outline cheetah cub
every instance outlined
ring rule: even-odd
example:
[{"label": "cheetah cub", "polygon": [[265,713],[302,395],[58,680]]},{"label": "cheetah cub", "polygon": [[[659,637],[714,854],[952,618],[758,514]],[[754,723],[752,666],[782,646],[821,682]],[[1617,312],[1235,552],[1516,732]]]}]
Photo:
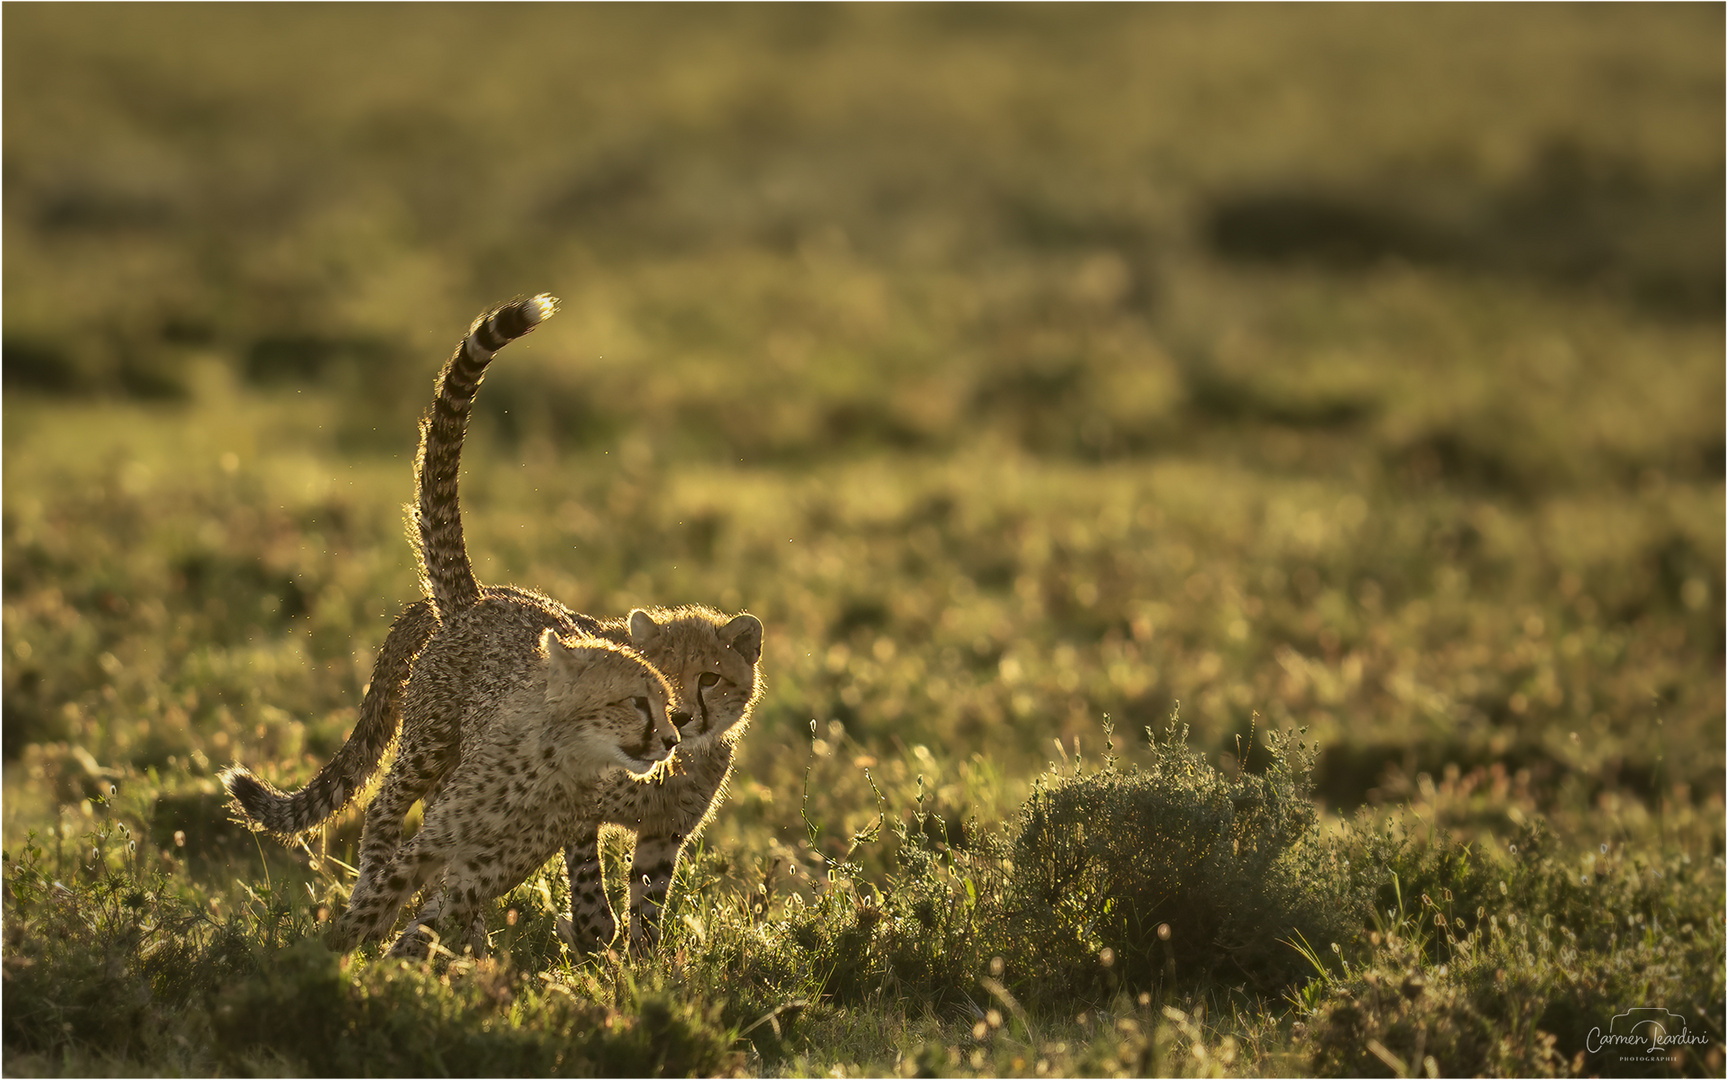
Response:
[{"label": "cheetah cub", "polygon": [[671,767],[644,785],[615,770],[596,784],[594,798],[572,818],[565,852],[573,907],[559,927],[573,944],[593,950],[612,942],[618,929],[602,888],[597,836],[601,824],[619,825],[639,836],[631,872],[630,941],[640,949],[658,941],[659,918],[684,845],[712,815],[725,789],[736,747],[762,687],[757,673],[763,626],[752,614],[730,617],[700,606],[633,611],[626,619],[595,620],[526,589],[478,586],[464,543],[457,484],[461,450],[472,402],[493,354],[555,313],[556,301],[544,295],[503,305],[481,316],[440,373],[436,400],[423,421],[415,472],[418,501],[409,510],[410,530],[428,596],[400,616],[384,642],[356,731],[339,753],[305,788],[288,795],[236,765],[223,779],[247,819],[286,840],[325,821],[366,785],[399,724],[403,730],[395,764],[367,811],[352,906],[381,893],[380,877],[396,855],[407,810],[420,798],[430,810],[442,796],[441,786],[466,755],[473,722],[488,706],[488,673],[534,651],[545,630],[571,639],[588,636],[633,648],[669,680],[671,694],[669,720],[681,730],[683,744]]},{"label": "cheetah cub", "polygon": [[[488,650],[477,681],[485,685],[484,704],[466,716],[461,762],[445,778],[438,798],[429,803],[422,828],[393,854],[376,878],[377,889],[355,895],[330,940],[340,950],[383,937],[392,927],[404,902],[442,869],[442,887],[391,949],[392,956],[420,957],[427,952],[427,930],[439,921],[478,957],[486,952],[484,907],[522,882],[558,850],[608,772],[638,784],[671,756],[679,736],[667,716],[668,689],[662,676],[631,650],[597,638],[579,637],[571,644],[547,628],[528,658]],[[460,625],[453,634],[436,635],[415,666],[417,672],[452,671],[474,655]]]},{"label": "cheetah cub", "polygon": [[[379,653],[362,705],[359,722],[346,743],[306,786],[292,793],[282,792],[237,762],[220,776],[243,820],[288,842],[326,822],[364,790],[403,722],[402,693],[414,661],[441,626],[441,611],[429,598],[410,605],[394,622]],[[502,306],[477,318],[446,368],[447,372],[466,366],[533,330],[556,310],[556,300],[544,295]],[[421,457],[416,463],[416,480],[435,488],[442,472],[450,474],[449,493],[454,496],[455,460],[424,468],[429,432],[434,426],[451,423],[450,410],[436,407],[421,421]],[[410,526],[425,528],[429,524],[410,508]],[[410,536],[417,551],[424,549],[423,537]],[[465,423],[466,407],[459,409],[458,427]],[[468,392],[470,398],[479,378],[476,374]],[[460,520],[453,522],[460,545]]]}]

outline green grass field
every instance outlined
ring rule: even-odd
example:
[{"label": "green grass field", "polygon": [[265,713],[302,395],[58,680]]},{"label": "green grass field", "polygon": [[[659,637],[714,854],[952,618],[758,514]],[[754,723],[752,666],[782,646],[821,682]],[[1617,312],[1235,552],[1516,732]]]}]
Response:
[{"label": "green grass field", "polygon": [[[33,5],[4,12],[4,1070],[7,1074],[1724,1075],[1724,25],[1721,7],[625,7]],[[552,930],[565,888],[557,860],[493,912],[493,957],[425,968],[323,949],[321,927],[347,900],[359,812],[292,851],[232,823],[214,774],[238,759],[287,786],[304,780],[344,742],[389,620],[418,593],[402,524],[416,429],[439,363],[485,305],[540,290],[563,297],[562,314],[499,358],[481,393],[463,464],[468,538],[482,582],[526,584],[594,615],[693,601],[762,617],[766,687],[729,798],[676,889],[666,948],[646,961],[570,956]],[[1637,1008],[1680,1014],[1691,1038],[1647,1059],[1598,1040]]]}]

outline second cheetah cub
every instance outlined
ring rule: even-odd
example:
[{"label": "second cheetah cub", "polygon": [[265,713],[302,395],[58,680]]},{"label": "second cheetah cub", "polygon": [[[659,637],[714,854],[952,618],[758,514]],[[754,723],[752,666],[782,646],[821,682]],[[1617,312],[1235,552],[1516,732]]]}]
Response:
[{"label": "second cheetah cub", "polygon": [[[658,769],[679,743],[667,714],[669,690],[659,673],[629,649],[596,638],[580,637],[571,645],[546,628],[529,664],[502,663],[481,677],[493,691],[465,720],[461,761],[444,779],[437,798],[428,801],[424,824],[381,868],[372,891],[356,894],[331,937],[331,946],[346,950],[363,941],[381,939],[394,924],[402,904],[441,870],[443,887],[414,920],[391,951],[396,956],[423,956],[428,946],[424,929],[439,921],[477,956],[485,954],[484,906],[520,884],[563,846],[576,819],[585,814],[604,778],[626,774],[638,783]],[[416,665],[416,675],[446,663],[454,635],[436,636]]]}]

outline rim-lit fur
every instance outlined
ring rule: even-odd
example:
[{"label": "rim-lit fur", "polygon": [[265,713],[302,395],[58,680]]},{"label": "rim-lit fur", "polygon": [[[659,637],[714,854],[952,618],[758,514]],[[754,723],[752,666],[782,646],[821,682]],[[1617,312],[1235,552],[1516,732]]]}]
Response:
[{"label": "rim-lit fur", "polygon": [[492,357],[507,344],[527,334],[557,311],[557,300],[546,293],[529,298],[513,300],[481,315],[440,372],[435,401],[420,423],[420,442],[414,468],[418,502],[408,510],[410,542],[414,545],[426,594],[436,603],[440,615],[445,617],[476,602],[479,592],[465,546],[459,503],[458,482],[461,451],[472,403]]}]

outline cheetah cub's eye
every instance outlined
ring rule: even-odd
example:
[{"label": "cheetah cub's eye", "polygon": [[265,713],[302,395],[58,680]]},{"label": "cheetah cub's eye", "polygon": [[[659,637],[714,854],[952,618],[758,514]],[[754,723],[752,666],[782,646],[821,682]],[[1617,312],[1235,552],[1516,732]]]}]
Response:
[{"label": "cheetah cub's eye", "polygon": [[705,672],[698,677],[698,685],[702,688],[710,688],[717,684],[719,680],[719,676],[712,672]]}]

